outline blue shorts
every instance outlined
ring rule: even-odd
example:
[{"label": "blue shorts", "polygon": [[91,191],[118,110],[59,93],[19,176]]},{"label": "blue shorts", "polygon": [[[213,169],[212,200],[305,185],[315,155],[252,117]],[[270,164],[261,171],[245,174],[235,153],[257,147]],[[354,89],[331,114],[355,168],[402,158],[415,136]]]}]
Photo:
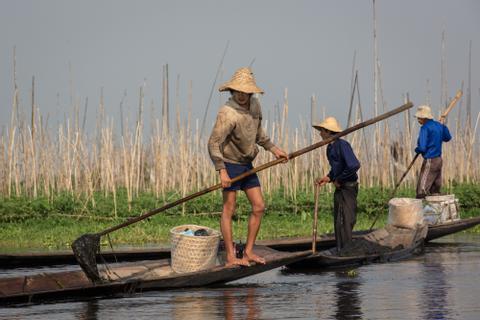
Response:
[{"label": "blue shorts", "polygon": [[[254,173],[234,183],[230,187],[222,189],[225,191],[232,191],[243,190],[255,187],[260,187],[260,182],[258,177],[256,173]],[[225,162],[225,166],[228,174],[231,179],[232,179],[254,168],[251,163],[247,164],[237,164],[229,163]]]}]

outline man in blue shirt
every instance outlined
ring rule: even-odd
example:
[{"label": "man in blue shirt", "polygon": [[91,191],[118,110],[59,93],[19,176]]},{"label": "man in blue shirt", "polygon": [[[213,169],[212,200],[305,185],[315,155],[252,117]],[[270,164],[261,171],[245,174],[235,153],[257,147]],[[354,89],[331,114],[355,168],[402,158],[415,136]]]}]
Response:
[{"label": "man in blue shirt", "polygon": [[[358,188],[358,177],[357,172],[360,167],[360,164],[349,143],[342,139],[337,139],[327,145],[327,156],[331,169],[327,175],[322,178],[316,179],[315,183],[320,186],[329,183],[333,183],[336,187],[334,195],[334,222],[336,245],[339,252],[352,238],[352,231],[356,221],[357,200]],[[324,121],[317,125],[312,126],[319,131],[321,136],[324,140],[329,138],[337,133],[342,131],[336,119],[332,117],[327,117]]]},{"label": "man in blue shirt", "polygon": [[429,106],[424,105],[419,107],[415,115],[421,127],[415,151],[416,153],[420,153],[424,159],[417,184],[416,193],[416,197],[421,199],[429,195],[440,194],[441,182],[442,158],[441,159],[442,149],[442,143],[450,141],[452,137],[447,127],[443,124],[434,120]]}]

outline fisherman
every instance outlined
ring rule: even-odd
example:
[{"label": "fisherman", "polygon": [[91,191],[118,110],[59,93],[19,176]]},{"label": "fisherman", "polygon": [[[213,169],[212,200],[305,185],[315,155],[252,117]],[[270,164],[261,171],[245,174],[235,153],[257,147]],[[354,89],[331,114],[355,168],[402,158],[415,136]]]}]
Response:
[{"label": "fisherman", "polygon": [[[442,151],[442,142],[448,142],[452,138],[448,129],[444,124],[434,120],[430,107],[426,105],[419,106],[415,116],[421,126],[416,148],[414,152],[421,154],[424,159],[422,164],[419,178],[417,183],[416,194],[416,198],[421,199],[426,197],[424,196],[439,194],[441,189]],[[439,121],[444,121],[444,118]]]},{"label": "fisherman", "polygon": [[[265,207],[259,180],[256,174],[250,175],[232,184],[231,180],[241,174],[253,169],[252,162],[259,151],[257,144],[274,154],[276,158],[283,158],[288,162],[288,156],[284,151],[273,144],[262,128],[262,115],[260,101],[253,94],[263,94],[263,90],[257,87],[253,74],[249,68],[240,68],[234,74],[231,80],[220,86],[219,91],[230,91],[231,97],[219,110],[215,124],[208,142],[209,153],[216,170],[218,171],[223,189],[223,208],[220,224],[226,251],[227,265],[242,265],[247,266],[252,262],[265,264],[265,259],[255,254],[253,248],[260,226]],[[232,220],[236,207],[237,190],[243,190],[252,206],[252,211],[249,218],[247,239],[242,258],[237,258],[233,248]]]},{"label": "fisherman", "polygon": [[[336,139],[328,144],[326,152],[331,169],[327,175],[321,178],[316,179],[315,183],[319,186],[323,186],[327,183],[332,183],[335,185],[334,200],[334,223],[336,246],[339,252],[348,243],[352,240],[352,231],[356,221],[357,200],[358,188],[358,177],[357,172],[360,167],[360,163],[354,153],[350,144],[346,140],[340,139]],[[337,121],[334,117],[327,117],[323,122],[312,126],[319,131],[323,141],[342,131]]]}]

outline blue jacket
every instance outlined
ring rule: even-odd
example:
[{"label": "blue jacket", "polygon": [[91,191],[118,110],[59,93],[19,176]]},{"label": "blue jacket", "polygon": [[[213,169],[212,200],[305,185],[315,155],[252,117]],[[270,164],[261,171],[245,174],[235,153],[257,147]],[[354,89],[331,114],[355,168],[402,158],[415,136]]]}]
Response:
[{"label": "blue jacket", "polygon": [[446,126],[434,120],[427,120],[427,122],[421,126],[416,148],[414,152],[422,154],[424,159],[429,159],[441,156],[442,150],[442,142],[448,142],[452,138],[448,129]]},{"label": "blue jacket", "polygon": [[350,145],[347,141],[341,139],[337,139],[332,143],[327,146],[327,156],[331,169],[328,175],[331,181],[336,181],[340,183],[347,182],[353,182],[358,180],[357,172],[360,167],[360,163],[356,157]]}]

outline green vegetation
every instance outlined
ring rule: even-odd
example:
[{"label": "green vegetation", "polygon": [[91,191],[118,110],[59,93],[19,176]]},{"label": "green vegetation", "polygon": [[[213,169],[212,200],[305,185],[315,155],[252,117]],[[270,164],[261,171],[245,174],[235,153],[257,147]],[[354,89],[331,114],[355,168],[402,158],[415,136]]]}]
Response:
[{"label": "green vegetation", "polygon": [[[60,194],[52,198],[39,197],[35,199],[21,198],[5,198],[0,201],[0,251],[67,249],[72,241],[82,234],[97,232],[122,222],[131,217],[163,205],[168,202],[180,198],[179,194],[171,193],[166,196],[165,201],[150,194],[142,194],[131,202],[132,211],[128,210],[126,191],[118,191],[117,196],[117,217],[115,217],[114,202],[112,196],[101,193],[94,194],[94,199],[84,199],[75,197],[67,193]],[[110,239],[114,245],[168,245],[169,231],[172,227],[183,224],[197,224],[219,229],[218,222],[221,209],[221,194],[216,192],[196,199],[185,204],[183,214],[181,205],[143,221],[112,233]],[[258,239],[267,239],[292,236],[306,236],[311,234],[313,214],[313,195],[305,193],[298,194],[295,200],[285,196],[281,190],[273,194],[266,195],[267,208]],[[380,215],[377,226],[384,225],[388,210],[388,200],[391,190],[378,188],[362,188],[359,193],[356,230],[368,229],[376,215]],[[452,192],[459,198],[462,208],[461,217],[475,216],[480,214],[480,186],[463,184],[451,188],[448,192]],[[333,232],[332,205],[332,192],[322,189],[319,200],[319,233]],[[237,212],[233,224],[235,238],[244,240],[247,232],[247,223],[250,208],[246,196],[239,196]],[[413,196],[415,191],[408,189],[398,191],[397,196]],[[102,237],[103,245],[107,245],[108,237]],[[476,227],[472,231],[479,232],[480,228]]]}]

